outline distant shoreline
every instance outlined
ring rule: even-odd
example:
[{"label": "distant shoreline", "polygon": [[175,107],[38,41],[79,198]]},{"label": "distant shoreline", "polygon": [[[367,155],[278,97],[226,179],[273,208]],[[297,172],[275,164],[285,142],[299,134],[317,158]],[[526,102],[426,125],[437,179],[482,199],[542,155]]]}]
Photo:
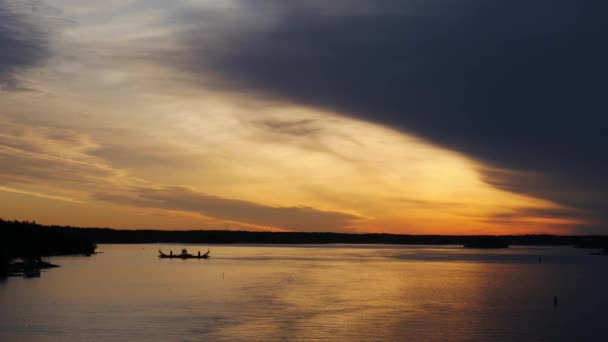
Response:
[{"label": "distant shoreline", "polygon": [[373,233],[342,233],[320,232],[262,232],[218,230],[155,230],[151,229],[137,230],[123,230],[107,228],[84,228],[51,226],[46,228],[77,235],[99,244],[173,243],[214,244],[295,244],[299,245],[314,244],[372,244],[395,245],[461,245],[470,244],[471,240],[492,238],[499,239],[510,246],[545,245],[572,246],[590,248],[602,248],[608,245],[608,236],[604,235],[570,236],[548,235],[420,235]]},{"label": "distant shoreline", "polygon": [[[300,245],[313,244],[372,244],[395,245],[466,245],[476,241],[499,240],[511,246],[544,245],[571,246],[587,248],[602,248],[608,245],[608,235],[554,235],[542,234],[520,235],[420,235],[377,233],[344,233],[322,232],[267,232],[223,230],[165,230],[145,229],[137,230],[102,228],[86,228],[66,226],[46,226],[32,222],[0,221],[4,227],[0,232],[0,237],[9,233],[13,234],[26,228],[34,235],[51,233],[66,237],[76,238],[80,241],[87,241],[93,244],[132,244],[155,243],[232,244],[296,244]],[[25,235],[21,239],[28,239]],[[12,229],[7,229],[9,224]]]},{"label": "distant shoreline", "polygon": [[84,228],[60,226],[46,226],[31,222],[8,221],[0,219],[0,276],[7,275],[10,270],[9,266],[12,259],[19,258],[39,261],[41,257],[72,254],[89,255],[95,253],[96,244],[147,244],[152,243],[250,245],[327,245],[331,244],[372,245],[460,245],[470,248],[508,248],[508,246],[570,246],[608,250],[608,235],[574,236],[538,235],[504,235],[500,236],[482,235],[416,235],[373,233],[289,232],[265,232],[214,230],[119,230],[107,228]]}]

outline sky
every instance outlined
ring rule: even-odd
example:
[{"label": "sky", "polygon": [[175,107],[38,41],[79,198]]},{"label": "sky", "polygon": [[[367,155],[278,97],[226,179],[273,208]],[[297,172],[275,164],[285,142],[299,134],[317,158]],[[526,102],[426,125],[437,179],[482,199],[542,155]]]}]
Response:
[{"label": "sky", "polygon": [[0,218],[89,227],[289,231],[374,232],[413,234],[606,234],[608,219],[608,123],[605,91],[608,77],[607,3],[602,1],[370,0],[221,0],[107,0],[0,0]]}]

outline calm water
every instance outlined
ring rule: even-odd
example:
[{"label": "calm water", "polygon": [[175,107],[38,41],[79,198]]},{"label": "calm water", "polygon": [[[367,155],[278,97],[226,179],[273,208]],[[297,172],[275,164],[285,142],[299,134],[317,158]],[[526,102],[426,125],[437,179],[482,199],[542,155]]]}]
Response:
[{"label": "calm water", "polygon": [[[521,247],[490,251],[466,250],[458,247],[370,246],[321,246],[305,247],[283,246],[211,246],[212,260],[161,260],[156,257],[158,249],[178,251],[181,246],[161,245],[101,245],[98,250],[105,253],[89,257],[57,257],[50,260],[64,267],[48,270],[35,279],[11,278],[0,284],[0,341],[282,341],[419,341],[565,341],[608,341],[608,292],[608,257],[585,255],[589,251],[557,247]],[[190,252],[206,251],[208,246],[188,246]],[[558,295],[559,305],[553,306],[553,295]]]}]

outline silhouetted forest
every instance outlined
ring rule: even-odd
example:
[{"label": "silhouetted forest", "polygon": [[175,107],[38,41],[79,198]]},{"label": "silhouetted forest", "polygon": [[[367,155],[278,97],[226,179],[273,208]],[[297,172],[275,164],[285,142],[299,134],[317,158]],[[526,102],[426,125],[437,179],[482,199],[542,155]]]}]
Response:
[{"label": "silhouetted forest", "polygon": [[[286,232],[219,231],[209,230],[181,231],[146,230],[117,230],[105,228],[71,228],[77,230],[84,231],[84,235],[96,243],[193,243],[216,244],[402,244],[425,245],[464,245],[471,241],[476,241],[487,236],[426,235],[372,234],[330,233],[326,232],[312,233]],[[509,245],[577,245],[587,240],[596,242],[599,239],[606,242],[605,236],[566,236],[544,235],[516,235],[496,237]]]},{"label": "silhouetted forest", "polygon": [[2,244],[6,245],[7,237],[17,242],[11,250],[30,251],[41,252],[45,255],[65,254],[66,252],[74,254],[92,254],[92,243],[196,243],[219,244],[398,244],[431,245],[462,245],[490,237],[494,240],[498,238],[509,245],[568,245],[591,248],[601,248],[608,245],[608,236],[604,235],[587,236],[529,235],[503,235],[498,237],[485,235],[417,235],[372,233],[288,232],[267,232],[212,230],[120,230],[108,228],[83,228],[64,226],[46,226],[30,222],[6,221],[0,219]]},{"label": "silhouetted forest", "polygon": [[83,230],[64,227],[50,227],[39,225],[34,222],[22,221],[8,221],[0,219],[0,275],[7,275],[10,259],[17,258],[38,259],[45,256],[77,254],[84,255],[90,255],[95,252],[96,246]]},{"label": "silhouetted forest", "polygon": [[[267,232],[204,230],[119,230],[107,228],[84,228],[60,226],[45,226],[30,222],[21,222],[0,220],[1,236],[16,239],[19,250],[26,251],[30,250],[41,251],[47,255],[68,252],[79,254],[89,254],[91,246],[86,242],[99,243],[176,243],[233,244],[397,244],[442,245],[462,245],[481,239],[487,239],[487,235],[472,236],[468,235],[424,235],[337,233],[321,232],[313,233],[291,232]],[[509,235],[497,237],[509,245],[571,245],[581,247],[600,248],[608,245],[608,236]]]}]

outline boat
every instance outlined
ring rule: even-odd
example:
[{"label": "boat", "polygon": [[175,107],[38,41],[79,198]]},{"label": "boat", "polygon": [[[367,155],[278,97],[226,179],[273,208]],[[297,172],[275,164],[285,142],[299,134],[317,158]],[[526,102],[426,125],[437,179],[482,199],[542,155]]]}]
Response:
[{"label": "boat", "polygon": [[162,252],[162,250],[159,250],[159,258],[166,258],[173,259],[171,258],[184,259],[206,259],[210,257],[210,253],[209,249],[206,253],[202,254],[201,255],[200,250],[197,255],[189,254],[187,250],[186,249],[182,249],[180,254],[174,254],[171,250],[169,255]]}]

